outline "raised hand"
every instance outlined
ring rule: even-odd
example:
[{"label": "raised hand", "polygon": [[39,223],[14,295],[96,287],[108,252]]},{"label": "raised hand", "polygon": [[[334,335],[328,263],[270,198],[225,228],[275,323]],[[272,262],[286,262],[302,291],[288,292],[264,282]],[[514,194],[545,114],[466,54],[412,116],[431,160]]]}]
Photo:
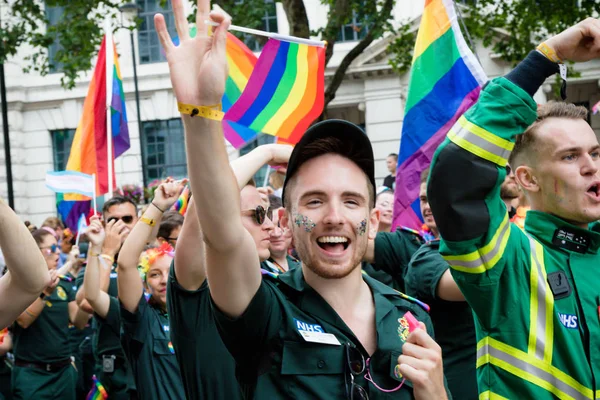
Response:
[{"label": "raised hand", "polygon": [[[174,45],[167,30],[164,17],[160,14],[155,15],[154,21],[156,30],[165,53],[169,66],[172,85],[178,102],[191,105],[206,106],[220,104],[224,92],[226,79],[228,74],[228,66],[226,58],[226,33],[231,21],[220,13],[210,12],[210,0],[198,0],[196,20],[197,34],[195,38],[190,38],[188,24],[183,5],[183,0],[173,0],[172,3],[176,28],[180,42],[179,46]],[[208,35],[209,28],[204,21],[209,18],[220,25],[215,30],[212,36]]]},{"label": "raised hand", "polygon": [[[86,235],[90,242],[94,247],[100,247],[105,243],[106,233],[98,216],[95,215],[90,218],[90,224],[86,231]],[[111,225],[111,233],[117,230],[114,225],[118,225],[112,221],[107,225]],[[116,235],[115,237],[117,238],[120,236]]]},{"label": "raised hand", "polygon": [[[269,165],[274,166],[278,166],[287,167],[291,154],[293,150],[293,146],[289,145],[279,144],[267,144],[269,145],[264,145],[269,152],[270,150],[271,156],[270,160],[268,163]],[[282,168],[277,171],[284,174],[286,169]]]},{"label": "raised hand", "polygon": [[59,282],[60,279],[56,270],[54,268],[53,270],[49,270],[49,282],[48,286],[44,289],[43,293],[47,296],[50,296],[54,291]]},{"label": "raised hand", "polygon": [[588,18],[544,42],[555,51],[558,57],[562,60],[567,61],[581,62],[600,57],[600,20],[593,18]]},{"label": "raised hand", "polygon": [[127,232],[130,230],[122,220],[112,220],[107,223],[105,229],[104,228],[105,233],[104,242],[102,248],[102,253],[109,255],[113,257],[118,253],[121,247]]},{"label": "raised hand", "polygon": [[177,201],[183,190],[187,181],[187,179],[179,181],[174,181],[171,177],[166,180],[161,184],[159,186],[156,190],[152,202],[156,206],[162,211],[170,209],[175,202]]},{"label": "raised hand", "polygon": [[414,390],[414,395],[417,400],[424,399],[447,399],[446,389],[445,391],[441,348],[427,332],[424,324],[419,322],[420,328],[411,332],[402,348],[403,354],[397,359],[400,366],[400,370],[404,377],[412,382]]}]

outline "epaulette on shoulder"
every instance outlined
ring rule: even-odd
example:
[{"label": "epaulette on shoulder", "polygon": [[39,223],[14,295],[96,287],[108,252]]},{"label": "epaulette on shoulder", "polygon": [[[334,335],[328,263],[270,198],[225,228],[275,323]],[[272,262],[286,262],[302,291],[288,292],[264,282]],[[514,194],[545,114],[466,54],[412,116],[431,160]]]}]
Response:
[{"label": "epaulette on shoulder", "polygon": [[423,302],[411,296],[409,296],[399,291],[395,290],[402,298],[410,302],[414,303],[418,305],[422,308],[428,313],[430,312],[430,306]]}]

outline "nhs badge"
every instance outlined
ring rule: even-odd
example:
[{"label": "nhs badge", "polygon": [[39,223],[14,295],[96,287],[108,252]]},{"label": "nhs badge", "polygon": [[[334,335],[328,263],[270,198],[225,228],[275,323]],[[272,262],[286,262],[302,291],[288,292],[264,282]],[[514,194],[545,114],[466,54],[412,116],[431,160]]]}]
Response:
[{"label": "nhs badge", "polygon": [[335,335],[329,333],[325,333],[323,328],[320,325],[307,323],[296,319],[294,319],[298,331],[305,341],[309,342],[325,344],[334,345],[341,345],[341,344]]},{"label": "nhs badge", "polygon": [[314,332],[325,333],[323,329],[320,325],[316,324],[312,324],[300,321],[301,320],[295,319],[294,319],[298,331],[305,331]]},{"label": "nhs badge", "polygon": [[576,315],[558,313],[560,321],[566,328],[573,329],[577,329],[578,327],[578,319]]},{"label": "nhs badge", "polygon": [[166,333],[170,331],[170,326],[168,325],[163,325],[163,331]]}]

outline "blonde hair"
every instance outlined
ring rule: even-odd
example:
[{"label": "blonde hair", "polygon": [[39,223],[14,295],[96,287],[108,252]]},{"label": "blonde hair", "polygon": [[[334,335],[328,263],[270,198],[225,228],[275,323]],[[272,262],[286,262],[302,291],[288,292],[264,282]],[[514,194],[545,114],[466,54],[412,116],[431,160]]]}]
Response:
[{"label": "blonde hair", "polygon": [[523,164],[530,154],[534,152],[538,146],[536,134],[542,124],[549,118],[558,118],[576,120],[581,119],[587,121],[588,112],[586,108],[570,103],[550,101],[549,103],[543,104],[538,107],[536,120],[529,126],[525,132],[517,136],[514,148],[509,159],[509,163],[513,169]]}]

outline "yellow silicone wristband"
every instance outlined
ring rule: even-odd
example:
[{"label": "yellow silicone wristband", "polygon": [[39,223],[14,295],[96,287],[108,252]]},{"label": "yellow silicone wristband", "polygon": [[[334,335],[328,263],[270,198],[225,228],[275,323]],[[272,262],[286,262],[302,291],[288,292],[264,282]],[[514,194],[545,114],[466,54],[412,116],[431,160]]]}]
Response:
[{"label": "yellow silicone wristband", "polygon": [[152,219],[142,216],[140,219],[141,222],[145,223],[151,227],[154,227],[156,225],[156,221],[153,219]]},{"label": "yellow silicone wristband", "polygon": [[207,106],[198,106],[180,103],[178,103],[178,109],[180,113],[192,116],[192,117],[197,116],[217,121],[222,121],[224,114],[221,110],[221,105]]},{"label": "yellow silicone wristband", "polygon": [[540,52],[547,58],[551,61],[557,63],[562,63],[562,61],[557,55],[555,51],[555,50],[550,47],[545,43],[542,43],[537,46],[536,50]]}]

